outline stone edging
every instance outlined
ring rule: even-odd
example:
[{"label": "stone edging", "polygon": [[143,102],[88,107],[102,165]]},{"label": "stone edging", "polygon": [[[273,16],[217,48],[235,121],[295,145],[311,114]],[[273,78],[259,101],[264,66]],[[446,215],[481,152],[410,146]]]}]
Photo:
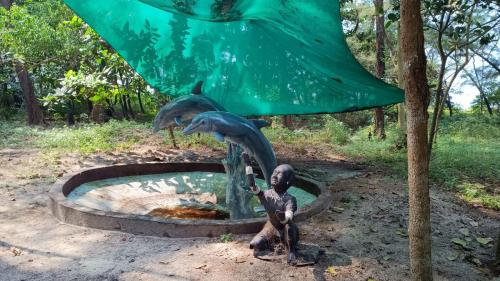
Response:
[{"label": "stone edging", "polygon": [[[76,173],[67,175],[59,179],[53,186],[49,194],[49,207],[53,215],[61,221],[65,223],[100,229],[121,231],[138,235],[144,235],[166,237],[217,237],[224,233],[242,234],[255,233],[261,230],[266,218],[259,218],[232,220],[213,220],[169,219],[143,215],[126,214],[113,212],[107,212],[78,205],[67,200],[66,197],[73,189],[86,182],[116,177],[175,172],[189,172],[193,171],[212,172],[225,172],[223,165],[216,163],[192,162],[167,163],[155,162],[153,163],[129,164],[108,166],[86,169]],[[298,212],[295,217],[295,221],[299,222],[318,214],[329,207],[331,202],[331,194],[324,184],[308,178],[297,176],[296,186],[318,196],[312,204]]]}]

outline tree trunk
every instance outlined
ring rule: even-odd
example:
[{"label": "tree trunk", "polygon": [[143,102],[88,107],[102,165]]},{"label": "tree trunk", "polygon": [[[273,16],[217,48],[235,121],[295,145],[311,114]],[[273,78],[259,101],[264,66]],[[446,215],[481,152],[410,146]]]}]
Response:
[{"label": "tree trunk", "polygon": [[127,93],[126,95],[126,99],[125,99],[127,107],[128,107],[128,112],[129,112],[131,117],[133,118],[131,119],[135,119],[135,112],[133,110],[131,102],[130,94]]},{"label": "tree trunk", "polygon": [[[14,68],[18,77],[22,91],[24,95],[27,113],[27,120],[29,125],[39,125],[44,123],[43,118],[43,113],[36,98],[34,84],[24,66],[19,62],[14,62]],[[2,0],[1,3],[5,9],[9,10],[12,4],[12,0]]]},{"label": "tree trunk", "polygon": [[293,129],[292,125],[293,125],[292,119],[292,115],[283,115],[282,118],[282,122],[284,127],[287,128],[291,130]]},{"label": "tree trunk", "polygon": [[401,29],[400,44],[402,53],[403,73],[405,84],[405,90],[407,113],[408,174],[409,200],[409,224],[410,260],[411,280],[432,280],[431,243],[430,203],[428,179],[429,165],[427,149],[427,135],[428,115],[427,110],[429,95],[426,73],[426,60],[424,50],[424,44],[423,25],[421,15],[421,1],[416,0],[401,1],[400,9],[401,17]]},{"label": "tree trunk", "polygon": [[173,130],[173,126],[169,126],[167,129],[169,133],[170,138],[173,144],[173,146],[176,150],[177,149],[179,148],[176,143],[175,136]]},{"label": "tree trunk", "polygon": [[126,101],[124,95],[120,95],[119,100],[120,105],[122,110],[122,114],[125,119],[129,120],[130,118],[127,111]]},{"label": "tree trunk", "polygon": [[1,3],[3,7],[7,10],[9,10],[12,4],[12,1],[10,0],[2,0]]},{"label": "tree trunk", "polygon": [[[384,13],[383,0],[374,0],[375,10],[376,34],[376,73],[378,78],[381,79],[383,78],[385,74],[384,37],[385,30],[384,25]],[[382,107],[374,108],[374,133],[377,138],[381,139],[385,139],[384,122],[384,110]]]},{"label": "tree trunk", "polygon": [[141,96],[141,92],[142,88],[139,86],[137,90],[137,95],[140,108],[141,111],[144,115],[145,113],[145,111],[143,105]]},{"label": "tree trunk", "polygon": [[94,106],[92,102],[89,98],[86,98],[87,106],[87,108],[89,116],[92,114],[93,108]]},{"label": "tree trunk", "polygon": [[93,104],[90,114],[90,120],[95,123],[102,123],[103,121],[103,107],[101,104],[97,103],[94,106]]},{"label": "tree trunk", "polygon": [[487,110],[491,117],[493,114],[493,112],[491,106],[487,97],[483,91],[481,89],[480,91],[480,98],[481,112],[482,114],[483,103],[483,99],[486,106]]},{"label": "tree trunk", "polygon": [[451,99],[452,98],[448,96],[448,98],[446,100],[446,104],[448,108],[450,116],[450,118],[453,114]]},{"label": "tree trunk", "polygon": [[11,105],[9,100],[8,89],[7,83],[3,83],[2,86],[2,94],[0,94],[2,105],[6,107],[10,107]]},{"label": "tree trunk", "polygon": [[27,113],[27,121],[29,125],[40,125],[44,123],[42,110],[41,110],[35,93],[34,84],[28,73],[22,64],[18,62],[14,63],[15,70],[17,74],[24,97]]},{"label": "tree trunk", "polygon": [[68,106],[67,117],[67,123],[69,126],[73,126],[75,124],[74,111],[74,104],[73,100],[69,100],[67,106]]},{"label": "tree trunk", "polygon": [[[407,128],[406,107],[404,102],[398,104],[398,123],[400,128],[405,135],[406,135]],[[398,85],[402,90],[405,87],[403,75],[403,65],[401,57],[401,47],[399,43],[398,46]],[[400,32],[400,28],[398,25],[398,38],[399,40]]]},{"label": "tree trunk", "polygon": [[500,232],[499,232],[497,240],[496,251],[495,262],[496,266],[500,266]]}]

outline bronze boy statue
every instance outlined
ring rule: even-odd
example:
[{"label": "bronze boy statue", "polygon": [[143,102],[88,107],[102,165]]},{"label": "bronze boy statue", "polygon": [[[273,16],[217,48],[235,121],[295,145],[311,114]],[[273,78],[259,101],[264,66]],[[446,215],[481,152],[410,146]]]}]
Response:
[{"label": "bronze boy statue", "polygon": [[287,263],[295,265],[297,262],[297,251],[296,249],[299,238],[299,233],[298,228],[293,221],[294,214],[297,210],[297,202],[295,197],[287,193],[288,188],[292,185],[295,175],[293,168],[288,164],[280,165],[274,169],[271,179],[271,183],[272,189],[263,191],[256,185],[254,176],[249,157],[245,152],[242,156],[246,166],[247,181],[252,192],[257,195],[261,203],[266,210],[268,219],[262,230],[250,241],[250,248],[254,250],[254,255],[258,251],[273,250],[274,246],[274,242],[279,241],[285,245],[288,254],[287,259]]}]

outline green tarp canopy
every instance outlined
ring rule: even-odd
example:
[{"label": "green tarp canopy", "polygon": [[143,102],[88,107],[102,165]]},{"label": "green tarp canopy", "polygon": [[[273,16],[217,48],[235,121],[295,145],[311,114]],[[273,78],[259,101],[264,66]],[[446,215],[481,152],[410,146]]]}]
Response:
[{"label": "green tarp canopy", "polygon": [[94,29],[153,87],[165,95],[176,96],[188,94],[197,81],[204,80],[203,92],[221,104],[229,111],[243,116],[260,115],[330,113],[351,111],[403,102],[404,96],[401,90],[374,77],[359,64],[349,50],[343,34],[338,1],[313,0],[65,0],[66,4]]}]

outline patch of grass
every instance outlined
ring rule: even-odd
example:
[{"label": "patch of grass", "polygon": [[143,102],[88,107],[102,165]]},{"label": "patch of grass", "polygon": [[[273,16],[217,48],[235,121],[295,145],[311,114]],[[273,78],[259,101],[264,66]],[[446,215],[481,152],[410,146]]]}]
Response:
[{"label": "patch of grass", "polygon": [[70,151],[79,152],[83,154],[88,154],[96,152],[108,151],[126,149],[139,142],[144,138],[144,134],[150,131],[149,125],[128,121],[119,121],[113,120],[104,124],[84,124],[70,127],[64,126],[46,129],[42,127],[31,127],[24,125],[20,122],[6,123],[0,125],[0,148],[16,147],[35,148],[40,148],[47,151],[57,151],[66,152]]},{"label": "patch of grass", "polygon": [[[463,115],[443,120],[437,141],[433,149],[429,173],[430,181],[459,194],[466,201],[480,204],[488,208],[499,209],[500,203],[500,197],[495,190],[483,188],[489,184],[496,185],[500,182],[500,152],[500,118],[478,117]],[[396,149],[401,146],[401,134],[394,124],[390,124],[386,130],[387,139],[368,141],[368,133],[371,128],[368,127],[358,131],[351,137],[351,141],[346,145],[334,148],[340,152],[352,158],[360,159],[366,163],[387,169],[404,179],[407,174],[407,160],[406,149]]]},{"label": "patch of grass", "polygon": [[232,234],[231,233],[227,233],[225,234],[221,234],[219,238],[220,241],[224,243],[228,243],[232,241],[233,241],[234,238]]},{"label": "patch of grass", "polygon": [[500,210],[500,194],[493,194],[493,195],[486,191],[486,187],[483,184],[477,183],[464,182],[457,185],[462,198],[468,202],[473,203],[477,203],[482,205],[488,208],[491,208],[496,210]]}]

